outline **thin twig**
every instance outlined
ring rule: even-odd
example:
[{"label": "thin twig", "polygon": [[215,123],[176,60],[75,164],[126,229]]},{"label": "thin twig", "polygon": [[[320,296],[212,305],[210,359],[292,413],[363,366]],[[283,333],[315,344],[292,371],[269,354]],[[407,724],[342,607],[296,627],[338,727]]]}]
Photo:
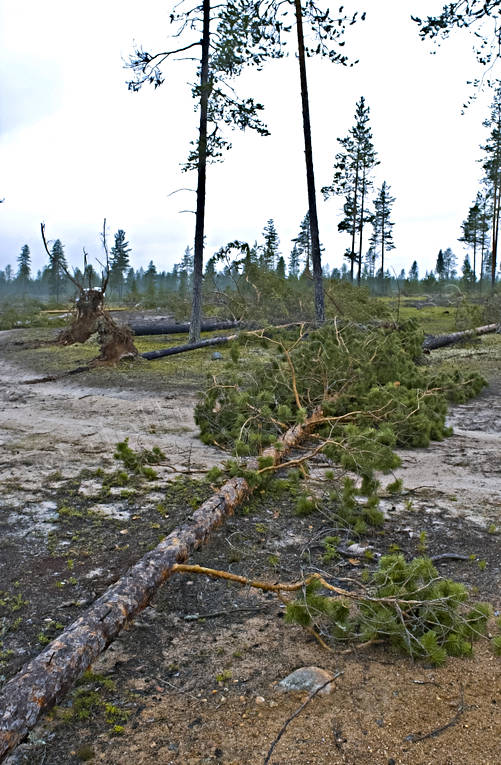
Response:
[{"label": "thin twig", "polygon": [[406,742],[417,743],[437,736],[444,732],[451,727],[452,727],[458,722],[460,718],[470,707],[464,704],[464,689],[462,686],[461,691],[461,697],[456,714],[454,716],[448,723],[433,730],[426,734],[422,735],[409,734],[404,740]]},{"label": "thin twig", "polygon": [[285,732],[288,726],[304,709],[320,691],[344,673],[340,671],[335,673],[335,675],[320,686],[313,692],[310,695],[302,705],[286,720],[275,739],[272,743],[264,760],[263,765],[268,765],[273,752],[276,746]]}]

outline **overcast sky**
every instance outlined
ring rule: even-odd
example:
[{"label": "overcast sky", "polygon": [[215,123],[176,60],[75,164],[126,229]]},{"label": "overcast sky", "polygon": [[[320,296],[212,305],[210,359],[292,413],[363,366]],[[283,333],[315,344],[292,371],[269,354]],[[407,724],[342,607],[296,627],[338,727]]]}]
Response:
[{"label": "overcast sky", "polygon": [[[61,238],[70,264],[81,265],[82,246],[92,255],[100,257],[99,231],[106,216],[111,234],[123,228],[131,245],[133,266],[146,266],[152,259],[160,270],[170,270],[194,239],[194,214],[195,194],[177,189],[195,187],[196,177],[179,171],[196,130],[196,117],[188,83],[193,76],[192,64],[169,64],[163,87],[128,93],[123,61],[137,44],[147,49],[165,48],[172,29],[167,19],[173,4],[164,0],[88,0],[84,3],[70,3],[66,0],[0,0],[0,199],[0,269],[10,263],[14,268],[22,245],[29,244],[34,271],[46,263],[38,227],[45,221],[48,239]],[[439,47],[420,40],[410,14],[426,15],[441,10],[441,0],[361,0],[348,6],[367,11],[367,20],[348,29],[344,51],[361,62],[351,69],[321,61],[308,60],[313,140],[321,236],[327,264],[340,267],[349,237],[337,232],[342,200],[323,201],[319,189],[330,182],[338,137],[344,137],[352,125],[356,101],[363,95],[370,108],[374,143],[381,163],[374,177],[376,188],[386,179],[396,200],[393,215],[396,248],[384,262],[398,272],[417,259],[421,274],[434,267],[439,248],[452,247],[462,264],[465,249],[458,241],[460,227],[477,192],[481,175],[479,145],[485,141],[486,131],[481,125],[488,113],[491,94],[482,94],[462,117],[460,108],[472,90],[465,84],[477,70],[468,35],[455,35]],[[234,148],[226,154],[224,163],[209,167],[206,230],[206,259],[227,242],[237,238],[254,243],[269,218],[274,218],[286,260],[307,206],[298,69],[293,36],[288,59],[269,63],[263,72],[248,72],[236,83],[240,95],[253,96],[267,107],[264,116],[273,135],[264,138],[248,133],[229,133]]]}]

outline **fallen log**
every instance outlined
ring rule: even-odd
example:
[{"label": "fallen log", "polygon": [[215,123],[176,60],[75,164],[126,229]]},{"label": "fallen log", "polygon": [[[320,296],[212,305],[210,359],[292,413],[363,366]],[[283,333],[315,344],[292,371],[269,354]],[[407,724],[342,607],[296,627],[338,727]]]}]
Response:
[{"label": "fallen log", "polygon": [[[59,701],[81,675],[117,636],[127,622],[146,606],[156,591],[175,571],[175,566],[185,561],[189,555],[206,541],[212,531],[252,493],[252,489],[243,477],[230,480],[194,512],[187,523],[172,532],[153,550],[148,553],[111,587],[74,622],[0,689],[0,761],[23,740],[42,714]],[[279,441],[279,448],[270,447],[262,454],[271,458],[278,467],[286,454],[310,433],[323,414],[317,409],[311,418],[287,431]],[[256,459],[249,459],[246,468],[254,471],[258,464]]]},{"label": "fallen log", "polygon": [[424,352],[454,344],[458,342],[486,334],[497,332],[500,327],[500,323],[481,326],[473,329],[453,333],[438,335],[430,335],[426,336],[423,345]]},{"label": "fallen log", "polygon": [[238,337],[237,333],[232,335],[215,337],[200,341],[196,343],[182,345],[154,351],[145,352],[140,354],[140,357],[149,360],[153,360],[164,357],[211,346],[224,344],[236,339]]},{"label": "fallen log", "polygon": [[[128,325],[135,335],[160,335],[188,333],[190,329],[190,323],[168,323],[153,320],[151,321],[133,321]],[[201,328],[202,332],[225,330],[234,328],[240,326],[240,322],[236,321],[202,321]]]}]

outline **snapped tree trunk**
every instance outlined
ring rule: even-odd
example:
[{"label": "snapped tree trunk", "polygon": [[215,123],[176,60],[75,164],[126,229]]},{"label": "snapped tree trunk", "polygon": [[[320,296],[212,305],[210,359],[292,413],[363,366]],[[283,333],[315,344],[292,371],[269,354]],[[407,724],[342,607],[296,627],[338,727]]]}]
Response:
[{"label": "snapped tree trunk", "polygon": [[319,232],[314,175],[308,91],[306,71],[305,54],[301,0],[295,0],[295,8],[298,46],[303,124],[309,212],[312,249],[312,258],[315,299],[315,315],[317,323],[322,323],[325,318],[323,283],[323,276],[321,260]]},{"label": "snapped tree trunk", "polygon": [[200,118],[198,148],[198,170],[195,237],[194,246],[194,259],[192,305],[189,342],[194,343],[200,341],[202,306],[202,291],[205,211],[206,193],[207,135],[208,109],[208,103],[211,86],[209,79],[210,12],[210,0],[203,0],[203,25],[202,48],[200,76]]}]

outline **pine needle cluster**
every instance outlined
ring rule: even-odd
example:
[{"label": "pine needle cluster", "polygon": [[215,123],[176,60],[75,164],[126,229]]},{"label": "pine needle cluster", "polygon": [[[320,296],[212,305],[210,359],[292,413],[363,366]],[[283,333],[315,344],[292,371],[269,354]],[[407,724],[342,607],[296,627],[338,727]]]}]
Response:
[{"label": "pine needle cluster", "polygon": [[[287,606],[286,621],[318,630],[323,636],[335,641],[366,642],[383,642],[391,644],[412,657],[426,659],[436,665],[443,664],[448,656],[466,656],[472,653],[474,641],[486,634],[491,608],[487,603],[477,603],[469,609],[467,605],[468,595],[465,585],[439,576],[430,559],[422,556],[407,563],[401,553],[382,557],[363,595],[352,600],[331,596],[322,591],[322,583],[317,580],[310,581],[300,596]],[[492,646],[497,651],[497,643]]]}]

